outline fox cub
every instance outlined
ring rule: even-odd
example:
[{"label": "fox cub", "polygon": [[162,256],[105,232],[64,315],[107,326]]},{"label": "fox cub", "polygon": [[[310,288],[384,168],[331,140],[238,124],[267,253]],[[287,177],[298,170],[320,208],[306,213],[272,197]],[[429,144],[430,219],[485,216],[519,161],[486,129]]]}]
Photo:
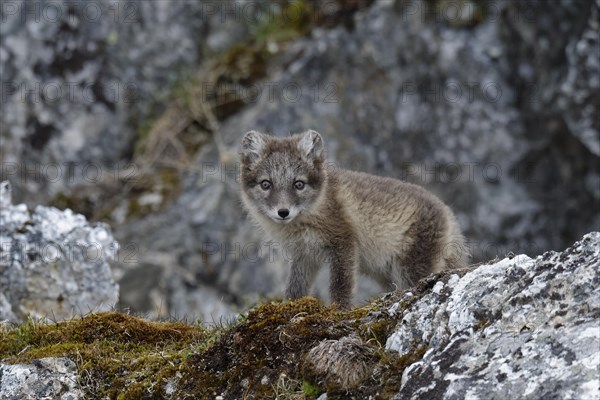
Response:
[{"label": "fox cub", "polygon": [[310,131],[281,139],[254,131],[247,132],[241,142],[241,199],[250,216],[274,239],[281,242],[291,257],[291,272],[285,297],[293,299],[307,295],[322,263],[330,263],[330,293],[333,302],[344,308],[351,307],[357,271],[372,277],[386,290],[409,288],[422,278],[433,272],[466,266],[468,256],[459,226],[451,210],[432,194],[419,186],[393,179],[326,166],[326,152],[324,142],[319,132]]}]

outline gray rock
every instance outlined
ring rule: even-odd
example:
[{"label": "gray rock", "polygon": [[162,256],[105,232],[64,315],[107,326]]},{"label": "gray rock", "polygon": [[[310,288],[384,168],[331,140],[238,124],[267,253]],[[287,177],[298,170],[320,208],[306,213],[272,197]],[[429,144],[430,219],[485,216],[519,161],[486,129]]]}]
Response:
[{"label": "gray rock", "polygon": [[[0,133],[3,142],[0,154],[4,163],[1,179],[10,179],[18,189],[18,201],[26,200],[29,205],[43,203],[50,197],[80,183],[93,184],[108,179],[119,163],[131,153],[131,145],[140,126],[164,106],[167,93],[195,67],[204,55],[239,40],[247,31],[247,18],[224,18],[222,9],[234,9],[234,2],[230,0],[220,2],[119,0],[94,2],[62,0],[30,2],[26,0],[16,0],[4,5],[0,30],[0,75],[2,79],[2,106],[0,110]],[[102,177],[95,175],[99,169]]]},{"label": "gray rock", "polygon": [[0,208],[7,207],[11,205],[12,203],[12,189],[9,181],[4,181],[0,183]]},{"label": "gray rock", "polygon": [[16,364],[12,365],[0,364],[0,400],[31,400],[48,399],[75,400],[85,398],[79,387],[75,364],[69,358],[43,358],[26,365],[22,364]]},{"label": "gray rock", "polygon": [[118,285],[114,283],[108,262],[117,258],[118,245],[107,225],[99,223],[90,225],[82,215],[73,213],[70,209],[62,211],[52,207],[37,206],[32,214],[24,204],[3,206],[0,210],[0,300],[0,319],[13,321],[31,317],[58,320],[93,311],[105,311],[113,308],[118,299]]},{"label": "gray rock", "polygon": [[14,321],[18,320],[16,316],[14,314],[12,310],[12,306],[8,300],[5,296],[4,293],[0,293],[0,322],[9,321]]},{"label": "gray rock", "polygon": [[600,279],[600,232],[592,232],[562,253],[548,252],[533,259],[523,255],[504,259],[496,263],[483,265],[461,277],[452,275],[444,281],[438,281],[431,290],[398,316],[400,321],[395,331],[387,340],[386,349],[405,355],[418,348],[426,347],[427,351],[421,361],[410,366],[404,371],[401,389],[395,399],[419,399],[423,398],[452,399],[472,398],[503,399],[514,397],[516,392],[522,399],[596,399],[600,390],[599,354],[600,342],[600,298],[596,292]]},{"label": "gray rock", "polygon": [[585,29],[578,38],[574,38],[570,41],[565,50],[568,66],[565,79],[561,85],[558,106],[560,110],[565,117],[565,121],[571,131],[587,148],[590,152],[600,157],[600,121],[597,117],[597,111],[600,106],[600,22],[600,1],[596,0],[596,7],[592,7]]}]

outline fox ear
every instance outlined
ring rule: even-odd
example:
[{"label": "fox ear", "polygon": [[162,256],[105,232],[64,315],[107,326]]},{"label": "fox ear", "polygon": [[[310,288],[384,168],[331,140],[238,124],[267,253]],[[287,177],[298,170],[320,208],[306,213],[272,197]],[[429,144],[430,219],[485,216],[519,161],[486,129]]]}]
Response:
[{"label": "fox ear", "polygon": [[317,161],[324,161],[325,157],[325,149],[324,142],[320,134],[313,130],[308,130],[302,134],[302,137],[299,142],[298,145],[301,150],[306,158],[310,160]]},{"label": "fox ear", "polygon": [[246,133],[243,138],[241,144],[241,149],[240,153],[242,157],[245,161],[251,162],[255,160],[259,157],[261,152],[264,148],[266,143],[264,135],[256,131],[253,130]]}]

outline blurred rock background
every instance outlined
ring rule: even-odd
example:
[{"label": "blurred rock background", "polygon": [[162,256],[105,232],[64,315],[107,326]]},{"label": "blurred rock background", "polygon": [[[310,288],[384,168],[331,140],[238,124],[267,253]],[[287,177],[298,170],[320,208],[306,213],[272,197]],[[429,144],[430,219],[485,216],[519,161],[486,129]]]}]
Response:
[{"label": "blurred rock background", "polygon": [[[6,1],[1,4],[0,46],[1,106],[0,110],[1,162],[0,180],[8,179],[13,187],[13,203],[47,204],[84,214],[89,220],[109,223],[121,249],[111,269],[120,286],[120,306],[158,318],[187,316],[209,322],[230,317],[235,310],[262,297],[279,295],[287,273],[284,253],[277,243],[270,243],[249,223],[241,209],[237,192],[237,144],[243,132],[252,129],[283,135],[312,128],[325,135],[331,160],[339,165],[416,182],[434,191],[456,211],[477,262],[513,253],[540,254],[545,250],[565,248],[585,233],[600,228],[600,121],[600,53],[599,26],[600,0],[546,1],[429,0],[275,1],[108,1]],[[363,299],[375,290],[367,284],[361,292]],[[317,289],[324,297],[325,276]]]}]

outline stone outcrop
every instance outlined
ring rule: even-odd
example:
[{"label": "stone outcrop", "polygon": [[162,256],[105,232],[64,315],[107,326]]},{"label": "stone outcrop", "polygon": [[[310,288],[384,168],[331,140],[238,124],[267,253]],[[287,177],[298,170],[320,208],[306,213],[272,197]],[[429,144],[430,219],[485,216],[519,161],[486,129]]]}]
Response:
[{"label": "stone outcrop", "polygon": [[600,280],[600,233],[595,232],[584,236],[582,240],[563,252],[549,252],[535,258],[522,255],[481,266],[461,277],[452,274],[446,281],[438,281],[429,292],[401,314],[397,329],[387,340],[386,349],[406,354],[421,346],[429,348],[421,360],[404,370],[401,389],[396,399],[415,399],[428,398],[445,399],[468,398],[504,399],[516,396],[525,399],[596,399],[600,392],[600,300],[597,290]]},{"label": "stone outcrop", "polygon": [[[67,190],[75,184],[95,180],[98,168],[105,174],[129,157],[132,143],[144,122],[162,109],[165,101],[160,99],[188,76],[205,55],[229,47],[246,34],[245,19],[221,21],[221,8],[234,9],[234,2],[227,0],[205,4],[201,2],[156,2],[120,0],[109,2],[16,0],[2,5],[2,25],[0,29],[0,74],[2,78],[2,106],[0,110],[1,157],[4,163],[0,179],[11,179],[19,190],[18,199],[29,204],[47,203],[48,197]],[[44,171],[50,164],[52,169],[49,175]],[[86,168],[92,168],[90,176],[86,176]]]},{"label": "stone outcrop", "polygon": [[78,379],[74,362],[67,358],[46,358],[37,360],[30,364],[25,365],[21,364],[9,365],[0,364],[0,400],[27,400],[50,399],[73,400],[84,399],[83,393],[78,387]]},{"label": "stone outcrop", "polygon": [[83,216],[68,209],[63,211],[52,207],[37,206],[31,213],[25,204],[11,205],[10,185],[3,181],[0,185],[0,287],[0,320],[19,321],[27,318],[57,320],[93,312],[111,310],[118,300],[118,286],[113,279],[109,263],[117,258],[118,244],[113,238],[109,226],[100,223],[89,224]]}]

